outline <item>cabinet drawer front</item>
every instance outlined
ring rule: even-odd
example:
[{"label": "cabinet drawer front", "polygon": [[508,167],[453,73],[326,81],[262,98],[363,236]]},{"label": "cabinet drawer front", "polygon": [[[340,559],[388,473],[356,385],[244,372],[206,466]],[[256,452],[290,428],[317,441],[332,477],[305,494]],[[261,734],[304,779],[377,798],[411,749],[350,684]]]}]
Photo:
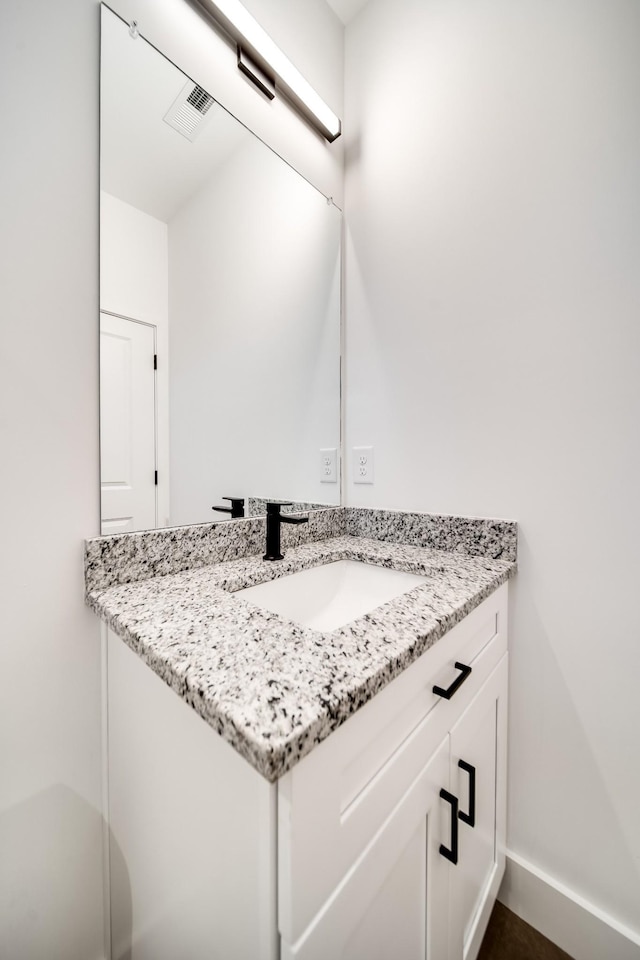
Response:
[{"label": "cabinet drawer front", "polygon": [[[285,939],[294,943],[330,894],[368,844],[487,677],[507,648],[507,587],[506,583],[440,640],[279,781],[279,926]],[[460,674],[454,663],[469,665],[472,671],[449,700],[433,693],[434,684],[447,689]]]},{"label": "cabinet drawer front", "polygon": [[[385,704],[380,704],[377,699],[366,705],[351,720],[358,720],[359,731],[353,725],[348,736],[354,749],[348,752],[348,758],[341,766],[340,801],[342,818],[350,815],[362,794],[393,756],[397,749],[431,710],[446,703],[443,697],[433,692],[434,685],[445,689],[462,676],[455,663],[471,666],[472,674],[482,668],[478,659],[485,647],[498,636],[500,612],[493,604],[486,609],[479,608],[470,615],[474,622],[461,624],[444,637],[382,692],[377,697],[385,696]],[[452,696],[456,711],[466,692],[462,683]],[[463,681],[468,688],[471,684],[470,676]],[[463,625],[468,629],[458,632]]]}]

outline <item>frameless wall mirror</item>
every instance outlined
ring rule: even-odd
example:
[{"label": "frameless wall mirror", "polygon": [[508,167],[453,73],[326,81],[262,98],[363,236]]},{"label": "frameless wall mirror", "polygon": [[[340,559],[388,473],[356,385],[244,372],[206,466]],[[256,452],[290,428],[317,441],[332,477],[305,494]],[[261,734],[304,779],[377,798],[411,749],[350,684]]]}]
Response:
[{"label": "frameless wall mirror", "polygon": [[100,370],[101,374],[101,520],[103,534],[212,521],[230,516],[211,509],[240,499],[246,515],[259,511],[260,499],[290,500],[304,504],[339,504],[340,496],[338,453],[340,445],[340,211],[202,89],[104,5],[101,42]]}]

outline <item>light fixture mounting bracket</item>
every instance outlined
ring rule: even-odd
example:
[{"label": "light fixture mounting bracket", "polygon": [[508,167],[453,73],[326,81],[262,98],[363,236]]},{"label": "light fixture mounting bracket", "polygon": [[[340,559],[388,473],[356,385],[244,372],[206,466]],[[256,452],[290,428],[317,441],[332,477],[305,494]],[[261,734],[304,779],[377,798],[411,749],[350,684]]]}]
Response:
[{"label": "light fixture mounting bracket", "polygon": [[237,45],[237,65],[241,72],[267,97],[272,101],[275,96],[275,79],[260,67],[255,61],[242,47],[239,42]]}]

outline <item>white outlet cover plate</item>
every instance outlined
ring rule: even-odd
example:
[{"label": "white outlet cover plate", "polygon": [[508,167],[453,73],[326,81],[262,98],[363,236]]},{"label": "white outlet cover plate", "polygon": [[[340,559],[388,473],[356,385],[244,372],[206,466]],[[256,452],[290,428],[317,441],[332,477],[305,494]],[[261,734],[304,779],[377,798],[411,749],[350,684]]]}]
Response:
[{"label": "white outlet cover plate", "polygon": [[337,483],[338,478],[337,453],[337,448],[326,448],[320,450],[320,481],[326,483]]},{"label": "white outlet cover plate", "polygon": [[372,446],[352,447],[353,459],[352,463],[353,469],[353,482],[361,484],[373,484],[374,480],[374,450]]}]

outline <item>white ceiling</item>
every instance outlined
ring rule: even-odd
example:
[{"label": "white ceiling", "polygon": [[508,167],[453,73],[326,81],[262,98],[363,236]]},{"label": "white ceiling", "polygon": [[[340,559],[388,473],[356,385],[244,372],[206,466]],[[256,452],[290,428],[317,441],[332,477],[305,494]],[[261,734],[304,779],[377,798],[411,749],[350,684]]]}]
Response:
[{"label": "white ceiling", "polygon": [[101,186],[106,192],[167,223],[191,196],[210,178],[217,167],[227,159],[251,134],[216,102],[205,116],[195,142],[191,142],[164,122],[164,117],[188,79],[183,73],[142,38],[131,39],[127,25],[114,15],[104,18],[102,36],[101,85]]},{"label": "white ceiling", "polygon": [[327,0],[328,4],[336,13],[346,26],[366,4],[369,0]]}]

